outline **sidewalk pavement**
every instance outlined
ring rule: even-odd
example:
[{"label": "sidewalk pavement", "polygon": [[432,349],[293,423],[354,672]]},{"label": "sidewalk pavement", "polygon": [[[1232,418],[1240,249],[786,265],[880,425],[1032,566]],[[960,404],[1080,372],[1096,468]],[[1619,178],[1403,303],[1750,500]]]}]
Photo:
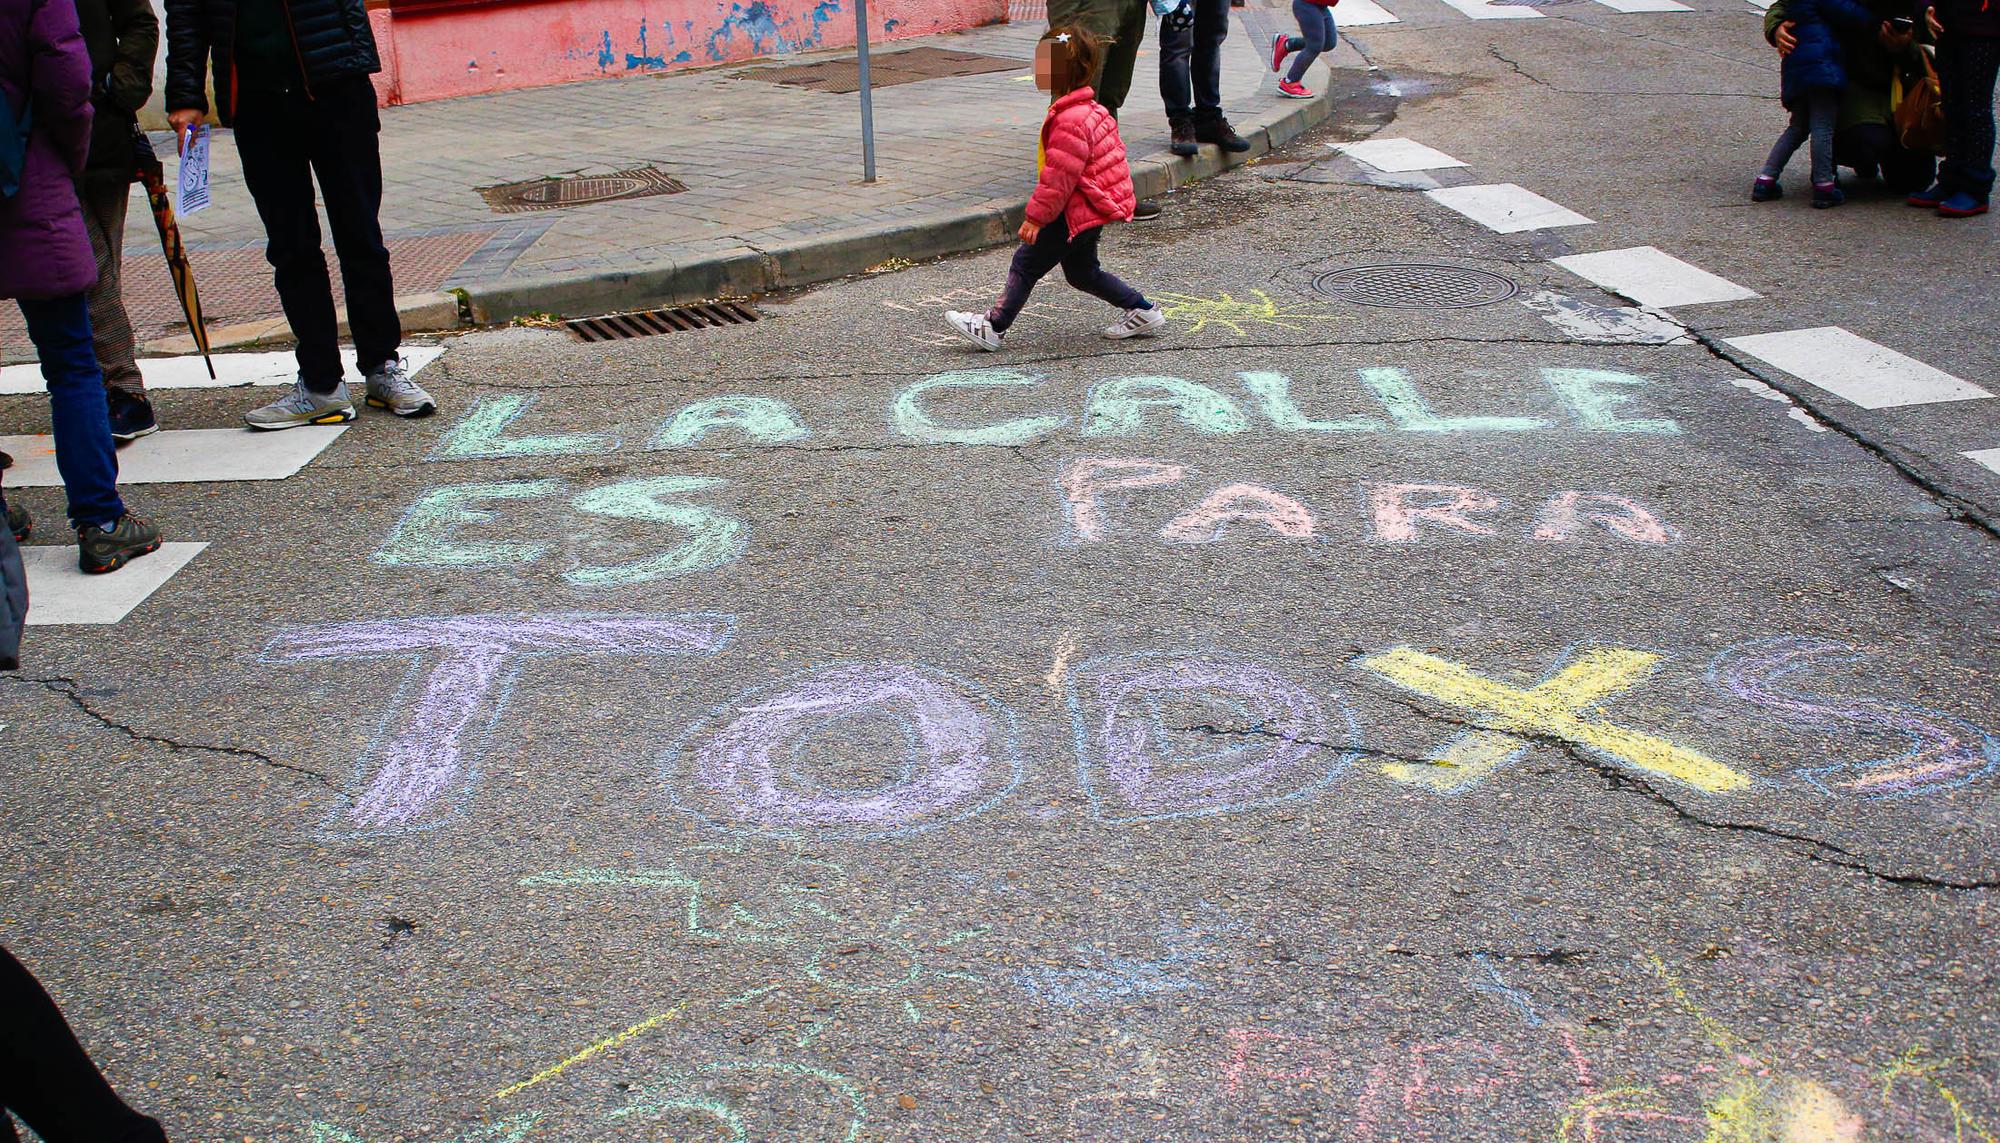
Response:
[{"label": "sidewalk pavement", "polygon": [[[855,273],[894,257],[914,259],[1007,242],[1034,180],[1037,131],[1048,101],[1031,83],[1032,47],[1044,26],[1039,12],[1017,3],[1012,24],[884,45],[875,54],[878,73],[900,52],[929,48],[1012,61],[1004,70],[879,87],[874,96],[879,182],[862,185],[858,98],[756,79],[795,64],[852,58],[852,53],[823,53],[711,70],[604,80],[383,109],[384,226],[407,321],[414,330],[458,325],[463,294],[465,316],[484,322],[543,312],[577,316],[726,295],[750,295]],[[1148,33],[1122,123],[1139,191],[1150,196],[1264,152],[1327,116],[1326,102],[1281,100],[1268,65],[1270,34],[1292,28],[1289,11],[1262,6],[1235,10],[1223,68],[1225,110],[1256,149],[1227,163],[1212,146],[1194,160],[1172,158],[1157,83],[1156,27]],[[242,181],[235,148],[225,141],[213,150],[212,207],[182,221],[212,329],[228,344],[286,335],[263,255],[263,232]],[[478,188],[575,173],[601,174],[653,167],[686,186],[678,193],[523,213],[496,213]],[[187,341],[143,198],[135,198],[127,233],[127,300],[142,339],[156,352],[186,351]],[[0,356],[17,362],[31,353],[14,306],[0,307]],[[1350,46],[1339,62],[1359,63]]]}]

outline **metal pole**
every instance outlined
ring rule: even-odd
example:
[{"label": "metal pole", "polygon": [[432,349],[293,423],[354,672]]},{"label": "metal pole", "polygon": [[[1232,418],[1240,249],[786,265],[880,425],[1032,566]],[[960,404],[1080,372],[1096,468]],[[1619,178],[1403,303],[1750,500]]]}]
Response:
[{"label": "metal pole", "polygon": [[855,0],[855,14],[857,34],[857,50],[864,174],[863,183],[872,183],[876,181],[875,153],[867,5],[867,0]]}]

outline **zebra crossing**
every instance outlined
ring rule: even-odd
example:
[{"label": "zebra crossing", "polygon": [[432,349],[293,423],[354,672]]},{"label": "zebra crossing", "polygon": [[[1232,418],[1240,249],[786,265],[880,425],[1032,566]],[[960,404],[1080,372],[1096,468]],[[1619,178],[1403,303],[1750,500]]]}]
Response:
[{"label": "zebra crossing", "polygon": [[[338,440],[351,425],[305,427],[272,434],[240,429],[166,429],[133,442],[118,451],[120,487],[144,484],[198,484],[284,480],[296,475]],[[203,542],[173,542],[109,575],[85,575],[78,569],[75,543],[22,545],[31,599],[29,626],[102,625],[119,623],[193,562],[210,544]],[[200,357],[148,359],[140,363],[150,389],[288,384],[296,367],[291,352],[218,354],[214,359],[218,378],[210,380]],[[0,449],[14,458],[3,479],[8,488],[62,487],[50,435],[0,435]],[[0,379],[0,394],[39,390],[38,366],[10,367]],[[404,349],[405,360],[413,376],[444,353],[441,346],[412,346]],[[62,521],[40,520],[36,531],[70,538]]]}]

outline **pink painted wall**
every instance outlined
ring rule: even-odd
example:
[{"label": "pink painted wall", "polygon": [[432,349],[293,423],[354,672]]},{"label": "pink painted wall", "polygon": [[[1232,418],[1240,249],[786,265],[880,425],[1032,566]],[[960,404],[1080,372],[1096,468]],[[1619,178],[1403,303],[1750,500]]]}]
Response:
[{"label": "pink painted wall", "polygon": [[[854,44],[853,0],[530,0],[432,11],[372,8],[370,15],[385,67],[376,84],[384,103],[408,103],[595,78],[697,67]],[[868,0],[872,44],[1005,21],[1007,0]]]}]

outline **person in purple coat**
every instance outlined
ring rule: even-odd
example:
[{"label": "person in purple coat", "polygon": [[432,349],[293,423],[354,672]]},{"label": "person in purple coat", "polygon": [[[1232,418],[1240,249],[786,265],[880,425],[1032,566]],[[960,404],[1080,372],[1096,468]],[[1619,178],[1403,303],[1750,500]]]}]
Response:
[{"label": "person in purple coat", "polygon": [[128,512],[117,490],[117,467],[102,376],[94,352],[85,292],[96,282],[95,260],[82,217],[76,182],[84,168],[91,136],[91,66],[72,0],[0,0],[0,98],[7,102],[7,122],[30,124],[18,188],[0,201],[0,298],[19,302],[50,393],[57,465],[67,494],[69,518],[78,535],[80,570],[92,574],[112,571],[160,546],[160,530]]}]

